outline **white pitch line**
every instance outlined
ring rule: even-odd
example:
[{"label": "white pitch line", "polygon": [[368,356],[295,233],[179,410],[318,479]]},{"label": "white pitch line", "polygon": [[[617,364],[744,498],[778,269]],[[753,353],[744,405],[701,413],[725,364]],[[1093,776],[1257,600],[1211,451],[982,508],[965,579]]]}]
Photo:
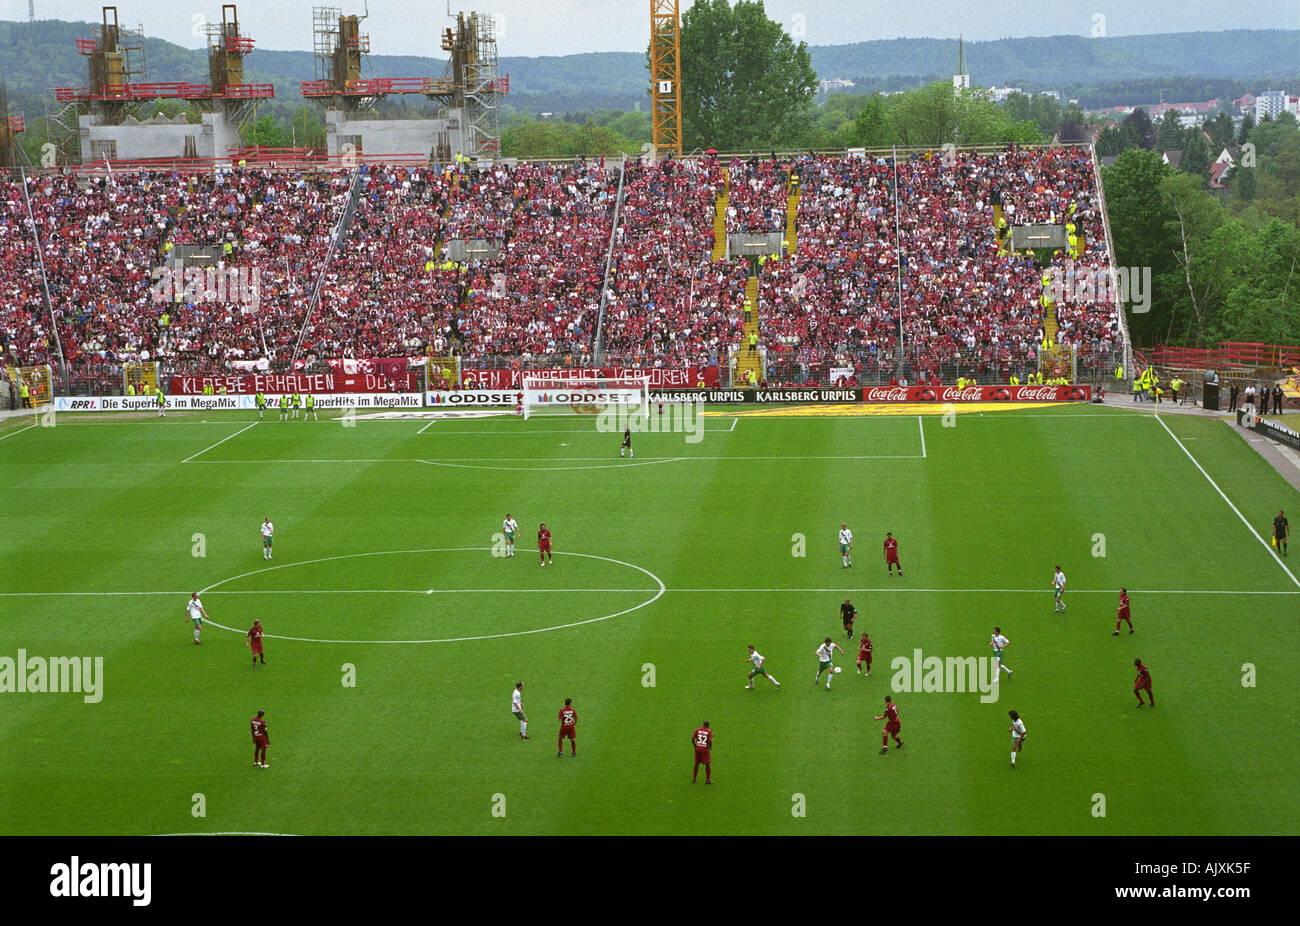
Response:
[{"label": "white pitch line", "polygon": [[919,415],[917,417],[920,434],[921,446],[922,451],[921,456],[923,459],[927,457],[923,421],[923,416]]},{"label": "white pitch line", "polygon": [[732,424],[728,432],[734,432],[734,431],[739,420],[739,418],[733,418]]},{"label": "white pitch line", "polygon": [[[453,464],[490,463],[499,461],[553,463],[599,461],[607,463],[611,469],[626,468],[631,464],[619,464],[616,458],[607,457],[512,457],[433,458],[346,458],[324,459],[198,460],[194,462],[218,464],[297,464],[396,463]],[[768,455],[742,456],[691,456],[635,458],[637,463],[658,463],[704,461],[726,462],[730,461],[745,462],[772,460],[789,461],[832,460],[910,460],[923,459],[918,454],[901,455],[856,455],[792,456]]]},{"label": "white pitch line", "polygon": [[0,435],[0,440],[2,440],[38,426],[37,424],[32,424],[27,426],[3,435]]},{"label": "white pitch line", "polygon": [[242,428],[238,431],[212,444],[183,461],[181,463],[188,463],[192,461],[197,457],[208,451],[256,426],[259,422],[255,421],[250,424]]},{"label": "white pitch line", "polygon": [[[439,420],[436,418],[431,418],[417,433],[417,435],[422,433],[436,421]],[[465,433],[473,433],[471,432],[462,432]]]},{"label": "white pitch line", "polygon": [[1300,581],[1291,571],[1281,559],[1269,543],[1265,541],[1218,485],[1209,475],[1185,446],[1157,414],[1155,418],[1206,479],[1218,494],[1229,506],[1251,533],[1270,554],[1295,585],[1300,589]]},{"label": "white pitch line", "polygon": [[[642,588],[573,588],[535,589],[328,589],[282,590],[260,589],[230,590],[212,589],[203,593],[209,595],[242,595],[377,594],[471,594],[584,593],[645,593],[655,590]],[[958,593],[963,594],[1048,594],[1050,589],[967,588],[926,588],[885,586],[881,587],[822,587],[666,588],[666,593],[831,593],[835,592],[858,593],[892,592],[926,594]],[[188,596],[192,590],[174,591],[61,591],[39,592],[0,592],[0,597],[99,597]],[[1300,590],[1165,589],[1148,590],[1130,589],[1131,594],[1146,595],[1298,596]],[[1076,589],[1069,590],[1071,595],[1092,594],[1116,595],[1119,589]]]},{"label": "white pitch line", "polygon": [[[601,432],[594,429],[559,429],[523,430],[456,430],[449,428],[440,430],[440,436],[452,435],[459,436],[500,435],[504,434],[519,437],[538,436],[542,437],[557,434],[584,434],[602,439],[608,438],[608,432]],[[734,420],[731,428],[704,428],[700,430],[709,433],[723,433],[734,429]],[[666,431],[652,432],[639,432],[644,435],[649,434],[663,434],[674,433]],[[451,423],[465,419],[433,419]]]},{"label": "white pitch line", "polygon": [[298,838],[301,834],[237,831],[227,832],[202,832],[155,834],[146,834],[146,838],[161,838],[207,836],[256,836],[287,837]]}]

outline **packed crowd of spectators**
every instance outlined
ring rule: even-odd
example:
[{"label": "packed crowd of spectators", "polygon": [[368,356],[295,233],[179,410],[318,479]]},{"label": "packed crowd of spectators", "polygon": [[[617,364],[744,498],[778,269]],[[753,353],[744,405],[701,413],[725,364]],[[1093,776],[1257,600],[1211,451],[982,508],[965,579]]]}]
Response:
[{"label": "packed crowd of spectators", "polygon": [[[208,172],[128,171],[86,178],[60,172],[28,176],[26,192],[43,249],[52,313],[48,311],[20,180],[0,180],[0,345],[10,362],[43,363],[57,356],[51,313],[64,355],[76,365],[112,369],[125,360],[157,359],[185,368],[217,370],[268,360],[283,369],[302,335],[300,359],[458,353],[469,360],[498,356],[584,355],[594,347],[612,233],[613,241],[602,336],[607,351],[630,362],[692,366],[725,362],[728,348],[741,340],[748,266],[743,259],[712,261],[716,196],[728,184],[727,231],[784,231],[791,175],[798,180],[797,248],[759,267],[758,321],[771,359],[871,374],[893,363],[900,319],[915,375],[927,375],[959,357],[993,365],[1031,361],[1043,340],[1042,269],[1032,256],[1008,254],[994,236],[996,205],[1009,223],[1071,224],[1081,244],[1052,258],[1049,272],[1096,273],[1109,266],[1092,165],[1086,149],[1010,149],[992,154],[918,155],[900,161],[823,155],[733,160],[724,175],[717,158],[626,163],[618,226],[613,223],[621,169],[603,161],[419,169],[392,167],[312,172],[251,168]],[[221,263],[257,280],[256,299],[159,296],[155,271],[176,247],[218,247]],[[1059,340],[1086,355],[1107,353],[1119,340],[1115,307],[1096,299],[1055,304]],[[488,241],[489,250],[458,262],[447,259],[446,244],[457,239]],[[350,201],[354,207],[344,233],[334,240]]]},{"label": "packed crowd of spectators", "polygon": [[757,233],[784,232],[786,227],[788,196],[788,164],[775,158],[762,158],[752,157],[746,160],[734,158],[728,168],[728,190],[727,231],[732,232]]},{"label": "packed crowd of spectators", "polygon": [[746,276],[744,263],[711,261],[716,194],[723,180],[716,159],[708,158],[697,161],[628,164],[624,184],[624,195],[605,314],[603,337],[607,350],[638,362],[709,366],[726,356],[727,345],[739,338]]}]

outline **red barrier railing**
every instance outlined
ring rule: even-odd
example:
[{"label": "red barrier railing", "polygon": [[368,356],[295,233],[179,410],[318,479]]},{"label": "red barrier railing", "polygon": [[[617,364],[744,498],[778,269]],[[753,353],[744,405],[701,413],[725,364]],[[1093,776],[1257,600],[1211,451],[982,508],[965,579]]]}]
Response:
[{"label": "red barrier railing", "polygon": [[1154,363],[1165,366],[1210,367],[1234,366],[1253,367],[1282,367],[1300,365],[1300,346],[1275,345],[1259,342],[1219,342],[1218,347],[1205,349],[1176,347],[1161,345],[1156,347],[1152,353]]},{"label": "red barrier railing", "polygon": [[221,158],[156,158],[101,160],[80,164],[69,169],[82,174],[93,174],[131,170],[205,172],[237,166],[316,171],[327,170],[350,170],[362,165],[420,168],[429,166],[429,158],[426,154],[414,153],[382,155],[327,155],[323,150],[303,148],[244,148],[231,150],[228,156]]},{"label": "red barrier railing", "polygon": [[179,82],[166,82],[143,84],[126,84],[118,88],[94,92],[88,87],[55,87],[56,100],[67,102],[96,101],[124,101],[135,102],[156,99],[187,99],[192,100],[214,98],[270,98],[274,96],[274,85],[269,83],[233,85],[227,85],[215,91],[210,85]]},{"label": "red barrier railing", "polygon": [[[451,79],[413,77],[415,78],[379,78],[348,81],[342,95],[370,96],[389,94],[431,94],[450,95],[454,89],[454,83]],[[301,92],[303,96],[330,96],[338,93],[331,81],[325,80],[301,81]]]}]

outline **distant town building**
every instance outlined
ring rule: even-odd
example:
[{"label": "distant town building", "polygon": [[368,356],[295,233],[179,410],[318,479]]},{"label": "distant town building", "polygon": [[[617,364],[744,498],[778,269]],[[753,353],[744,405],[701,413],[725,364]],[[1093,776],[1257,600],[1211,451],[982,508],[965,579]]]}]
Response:
[{"label": "distant town building", "polygon": [[994,87],[989,89],[990,96],[993,102],[1003,103],[1011,94],[1017,93],[1022,94],[1025,92],[1019,87]]},{"label": "distant town building", "polygon": [[842,90],[854,87],[856,82],[848,79],[834,78],[836,79],[824,79],[820,81],[820,88],[823,93]]},{"label": "distant town building", "polygon": [[1265,118],[1276,119],[1282,112],[1289,112],[1295,115],[1300,115],[1300,98],[1290,94],[1286,91],[1276,91],[1270,90],[1258,95],[1255,100],[1255,117],[1257,122]]}]

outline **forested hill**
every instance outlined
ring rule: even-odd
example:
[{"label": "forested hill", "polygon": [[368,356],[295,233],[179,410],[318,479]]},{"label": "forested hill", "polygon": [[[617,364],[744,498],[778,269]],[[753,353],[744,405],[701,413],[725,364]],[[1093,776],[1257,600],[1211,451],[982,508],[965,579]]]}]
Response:
[{"label": "forested hill", "polygon": [[[1166,100],[1181,100],[1180,89],[1195,99],[1300,83],[1300,30],[1240,30],[1105,38],[1062,36],[965,43],[969,71],[976,85],[1058,90],[1079,100],[1085,107],[1147,102],[1163,89]],[[501,67],[510,76],[512,104],[524,110],[554,109],[631,108],[645,99],[648,76],[644,53],[594,52],[554,57],[501,57]],[[832,46],[811,46],[812,64],[819,77],[855,80],[854,90],[903,89],[952,74],[957,60],[957,41],[936,39],[893,39]],[[75,53],[74,39],[93,35],[93,24],[56,21],[0,22],[0,79],[6,82],[13,101],[26,109],[49,87],[85,84],[85,58]],[[250,80],[275,83],[279,97],[296,97],[298,82],[315,77],[311,52],[267,50],[264,36],[248,61]],[[145,39],[150,81],[207,81],[206,54],[157,39]],[[369,77],[442,75],[444,58],[369,55]],[[382,49],[383,36],[375,36],[374,46]]]}]

